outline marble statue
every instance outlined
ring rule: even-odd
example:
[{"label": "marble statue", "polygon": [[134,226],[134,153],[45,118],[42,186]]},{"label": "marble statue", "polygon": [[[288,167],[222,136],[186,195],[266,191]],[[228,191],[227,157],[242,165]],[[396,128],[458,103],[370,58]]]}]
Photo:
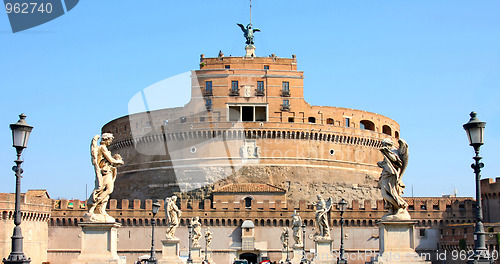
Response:
[{"label": "marble statue", "polygon": [[385,202],[385,205],[388,210],[388,213],[382,217],[382,220],[409,220],[411,218],[407,210],[408,205],[402,197],[405,186],[402,181],[402,177],[408,162],[408,145],[404,140],[400,139],[398,140],[399,148],[396,148],[392,140],[387,138],[382,141],[382,147],[380,150],[384,157],[384,160],[377,163],[382,170],[378,186],[381,190],[382,196]]},{"label": "marble statue", "polygon": [[295,243],[295,245],[302,245],[302,220],[298,213],[297,213],[295,209],[293,216],[292,214],[292,235],[294,239]]},{"label": "marble statue", "polygon": [[211,243],[212,237],[212,232],[210,231],[210,227],[207,227],[205,235],[206,241],[206,247],[209,248]]},{"label": "marble statue", "polygon": [[177,196],[171,196],[173,197],[168,197],[165,199],[165,203],[164,207],[166,212],[166,221],[168,225],[167,227],[166,236],[167,239],[177,239],[175,236],[175,231],[178,226],[179,226],[180,222],[180,218],[182,211],[176,206]]},{"label": "marble statue", "polygon": [[192,217],[191,223],[193,230],[192,238],[191,239],[192,243],[192,247],[201,247],[199,243],[199,240],[202,236],[201,227],[201,223],[199,218],[198,216],[193,218]]},{"label": "marble statue", "polygon": [[[117,167],[124,164],[123,160],[119,154],[112,155],[111,153],[107,148],[111,143],[114,137],[111,133],[103,133],[101,137],[98,135],[94,136],[91,142],[91,152],[92,164],[93,164],[96,177],[95,182],[95,187],[88,202],[90,207],[89,211],[85,214],[84,218],[88,221],[93,222],[115,222],[115,219],[106,213],[106,208],[110,195],[113,191],[114,187],[114,182],[117,175]],[[100,137],[101,139],[100,144],[97,143]]]},{"label": "marble statue", "polygon": [[252,28],[252,24],[251,23],[246,26],[246,27],[242,24],[237,24],[241,29],[244,33],[244,37],[246,38],[246,44],[249,45],[253,45],[254,43],[254,37],[253,33],[256,32],[260,32],[260,29],[254,28]]},{"label": "marble statue", "polygon": [[318,193],[317,198],[317,202],[314,202],[313,205],[316,206],[315,216],[316,218],[316,223],[318,231],[316,235],[316,238],[321,239],[330,239],[330,230],[328,220],[328,213],[332,207],[332,200],[331,196],[326,202]]},{"label": "marble statue", "polygon": [[283,230],[280,237],[281,242],[284,249],[287,249],[288,247],[289,230],[288,227],[283,227]]}]

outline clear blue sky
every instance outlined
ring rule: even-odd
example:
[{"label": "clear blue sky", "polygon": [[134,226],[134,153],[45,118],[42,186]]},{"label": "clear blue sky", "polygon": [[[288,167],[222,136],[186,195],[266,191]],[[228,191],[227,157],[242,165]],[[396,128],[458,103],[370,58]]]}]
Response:
[{"label": "clear blue sky", "polygon": [[[462,125],[468,121],[471,109],[477,111],[479,119],[487,122],[486,141],[481,153],[484,158],[483,178],[500,176],[499,156],[496,150],[500,149],[500,18],[500,1],[277,1],[254,0],[252,23],[263,31],[256,34],[257,56],[267,56],[272,53],[283,58],[297,54],[299,69],[305,71],[305,98],[310,104],[335,106],[360,109],[385,115],[397,121],[401,127],[401,135],[410,145],[410,162],[404,180],[409,196],[413,185],[415,196],[439,196],[456,188],[460,196],[472,196],[474,192],[474,177],[470,165],[474,151],[469,147]],[[227,55],[244,56],[244,38],[236,23],[248,23],[248,0],[206,1],[108,1],[84,0],[62,17],[32,29],[15,34],[11,33],[6,12],[0,12],[0,86],[2,93],[0,103],[0,173],[2,181],[0,192],[13,192],[15,179],[11,170],[15,156],[8,125],[17,121],[21,112],[26,113],[28,123],[35,127],[28,147],[23,154],[25,161],[22,189],[48,189],[51,197],[85,199],[85,184],[93,188],[94,176],[89,154],[90,140],[108,121],[127,114],[129,99],[147,86],[164,79],[197,68],[200,54],[213,57],[221,50]]]}]

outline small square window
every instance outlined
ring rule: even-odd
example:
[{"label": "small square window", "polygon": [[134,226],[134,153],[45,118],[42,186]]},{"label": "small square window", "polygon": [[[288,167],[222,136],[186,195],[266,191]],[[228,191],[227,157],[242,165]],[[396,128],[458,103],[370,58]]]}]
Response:
[{"label": "small square window", "polygon": [[230,65],[225,65],[225,69],[230,69]]},{"label": "small square window", "polygon": [[205,117],[201,117],[199,118],[200,122],[205,122]]},{"label": "small square window", "polygon": [[269,70],[269,65],[264,65],[264,69],[267,70]]},{"label": "small square window", "polygon": [[288,117],[288,122],[293,123],[294,121],[294,117]]}]

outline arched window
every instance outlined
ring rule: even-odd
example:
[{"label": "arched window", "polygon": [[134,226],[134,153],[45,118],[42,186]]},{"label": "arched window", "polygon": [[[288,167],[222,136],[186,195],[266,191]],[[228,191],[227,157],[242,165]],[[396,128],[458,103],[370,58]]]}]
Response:
[{"label": "arched window", "polygon": [[309,117],[308,120],[309,123],[316,123],[316,118],[314,117]]},{"label": "arched window", "polygon": [[375,131],[375,124],[371,121],[367,120],[363,120],[361,121],[360,122],[360,128],[363,129],[368,130]]},{"label": "arched window", "polygon": [[334,120],[331,118],[327,118],[326,121],[326,123],[330,125],[334,125]]},{"label": "arched window", "polygon": [[245,207],[247,208],[251,208],[252,203],[252,199],[251,197],[247,197],[245,198],[244,199],[245,203]]},{"label": "arched window", "polygon": [[388,125],[384,125],[382,128],[382,131],[384,134],[392,136],[392,130]]},{"label": "arched window", "polygon": [[399,138],[399,132],[397,131],[395,131],[395,136],[398,140]]}]

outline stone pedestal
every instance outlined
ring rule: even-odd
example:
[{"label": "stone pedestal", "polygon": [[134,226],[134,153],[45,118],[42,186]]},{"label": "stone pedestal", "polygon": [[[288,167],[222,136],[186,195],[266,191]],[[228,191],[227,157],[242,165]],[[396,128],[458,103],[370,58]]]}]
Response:
[{"label": "stone pedestal", "polygon": [[193,264],[201,264],[203,260],[203,257],[201,253],[202,252],[201,247],[192,247],[191,250],[191,259],[193,260]]},{"label": "stone pedestal", "polygon": [[205,254],[207,254],[206,258],[209,263],[211,264],[215,264],[215,262],[213,260],[212,251],[209,247],[206,252],[206,253],[204,252],[203,256],[202,254],[202,259],[205,260]]},{"label": "stone pedestal", "polygon": [[300,264],[301,260],[302,262],[303,254],[303,246],[300,244],[295,244],[292,249],[293,251],[293,257],[291,257],[291,262],[294,264]]},{"label": "stone pedestal", "polygon": [[315,243],[315,253],[316,253],[314,258],[313,263],[318,264],[327,264],[334,263],[336,260],[333,255],[332,252],[332,244],[333,240],[331,239],[318,238],[314,241]]},{"label": "stone pedestal", "polygon": [[[280,262],[284,263],[288,263],[286,262],[287,258],[287,252],[284,248],[281,253],[281,257]],[[292,258],[292,253],[290,252],[288,252],[288,257],[290,261]]]},{"label": "stone pedestal", "polygon": [[246,50],[246,54],[245,57],[255,57],[255,46],[253,45],[246,45],[245,50]]},{"label": "stone pedestal", "polygon": [[167,239],[161,241],[163,246],[162,247],[162,258],[157,262],[160,264],[179,264],[183,263],[179,255],[180,251],[180,240],[178,239]]},{"label": "stone pedestal", "polygon": [[399,221],[381,221],[377,223],[379,226],[379,253],[372,261],[373,264],[396,264],[400,263],[411,264],[416,264],[431,263],[431,260],[426,261],[424,257],[420,257],[415,250],[415,241],[414,226],[417,221],[409,220],[401,220]]},{"label": "stone pedestal", "polygon": [[126,264],[126,258],[117,256],[117,247],[118,233],[117,229],[122,225],[114,222],[83,222],[78,224],[82,227],[81,240],[81,252],[77,259],[71,261],[72,264]]}]

